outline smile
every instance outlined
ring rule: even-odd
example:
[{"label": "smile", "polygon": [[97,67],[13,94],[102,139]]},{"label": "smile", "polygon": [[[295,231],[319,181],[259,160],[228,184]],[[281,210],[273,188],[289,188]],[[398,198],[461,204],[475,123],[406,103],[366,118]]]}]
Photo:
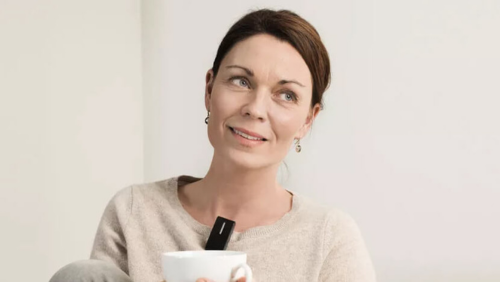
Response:
[{"label": "smile", "polygon": [[256,141],[268,141],[266,140],[268,139],[264,138],[253,136],[231,127],[228,128],[233,132],[233,133],[242,137],[249,140]]}]

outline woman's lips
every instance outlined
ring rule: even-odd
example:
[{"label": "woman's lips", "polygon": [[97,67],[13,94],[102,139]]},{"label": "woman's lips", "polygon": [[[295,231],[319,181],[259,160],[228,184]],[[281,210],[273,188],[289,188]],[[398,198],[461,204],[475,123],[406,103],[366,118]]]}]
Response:
[{"label": "woman's lips", "polygon": [[258,138],[266,140],[267,139],[263,136],[255,132],[250,131],[243,128],[235,127],[230,127],[231,129],[240,132],[238,133],[243,133],[243,134],[254,138]]},{"label": "woman's lips", "polygon": [[239,143],[243,145],[248,147],[252,147],[260,145],[264,143],[267,139],[261,137],[257,137],[252,135],[247,134],[244,132],[234,128],[230,127],[228,127],[231,132],[231,133]]}]

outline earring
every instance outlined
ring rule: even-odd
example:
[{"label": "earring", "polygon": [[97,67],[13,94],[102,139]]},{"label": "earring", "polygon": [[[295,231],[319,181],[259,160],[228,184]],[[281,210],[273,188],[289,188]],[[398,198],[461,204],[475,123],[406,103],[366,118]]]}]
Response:
[{"label": "earring", "polygon": [[208,111],[207,114],[207,116],[205,120],[205,123],[208,124],[209,117],[210,115],[210,111]]},{"label": "earring", "polygon": [[300,153],[301,151],[300,139],[297,139],[295,146],[295,149],[297,153]]}]

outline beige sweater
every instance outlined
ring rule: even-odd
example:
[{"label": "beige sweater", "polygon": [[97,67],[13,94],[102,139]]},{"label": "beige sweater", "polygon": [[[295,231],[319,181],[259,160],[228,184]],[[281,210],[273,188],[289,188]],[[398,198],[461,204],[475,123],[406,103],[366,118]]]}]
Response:
[{"label": "beige sweater", "polygon": [[[375,282],[375,275],[370,258],[355,222],[347,215],[341,211],[320,206],[294,192],[292,210],[273,225],[256,227],[240,233],[234,232],[226,249],[247,252],[248,262],[254,273],[255,280],[261,282],[295,281],[306,282],[314,281],[333,282]],[[110,261],[129,274],[134,282],[157,282],[162,280],[161,267],[161,254],[168,251],[191,250],[203,250],[212,228],[196,221],[183,207],[178,198],[178,187],[197,180],[197,178],[182,176],[156,182],[127,187],[116,194],[105,209],[96,235],[91,258]]]}]

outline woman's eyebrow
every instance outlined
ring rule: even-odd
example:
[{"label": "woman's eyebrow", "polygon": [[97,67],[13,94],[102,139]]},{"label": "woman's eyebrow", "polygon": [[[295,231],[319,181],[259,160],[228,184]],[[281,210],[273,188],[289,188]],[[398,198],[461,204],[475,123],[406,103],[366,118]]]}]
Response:
[{"label": "woman's eyebrow", "polygon": [[278,82],[280,83],[278,84],[283,85],[289,83],[293,83],[298,85],[302,87],[306,87],[304,85],[295,80],[282,80]]},{"label": "woman's eyebrow", "polygon": [[247,74],[248,75],[253,77],[254,75],[253,71],[252,71],[249,69],[245,67],[237,65],[232,65],[225,67],[228,68],[238,68],[244,70]]},{"label": "woman's eyebrow", "polygon": [[[245,67],[237,65],[230,65],[225,68],[229,69],[232,68],[236,68],[244,70],[249,76],[253,77],[254,75],[253,71]],[[282,85],[290,83],[293,83],[298,85],[302,87],[306,87],[304,85],[295,80],[287,80],[283,79],[278,82],[278,84]]]}]

